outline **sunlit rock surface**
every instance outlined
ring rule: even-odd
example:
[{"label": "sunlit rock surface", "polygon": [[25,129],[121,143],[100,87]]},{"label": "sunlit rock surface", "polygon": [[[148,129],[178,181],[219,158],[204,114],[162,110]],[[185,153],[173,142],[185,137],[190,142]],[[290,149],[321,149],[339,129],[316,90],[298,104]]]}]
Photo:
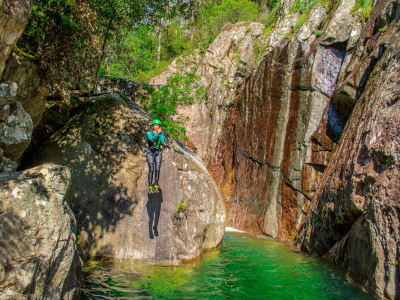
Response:
[{"label": "sunlit rock surface", "polygon": [[31,62],[27,59],[14,53],[9,56],[2,78],[3,81],[15,82],[18,86],[18,88],[15,100],[21,103],[25,111],[29,114],[32,119],[34,128],[40,123],[45,107],[45,98],[49,92],[43,79],[43,75],[35,64]]},{"label": "sunlit rock surface", "polygon": [[[222,239],[225,227],[225,207],[217,187],[199,158],[188,149],[171,138],[167,137],[168,148],[164,149],[160,178],[162,193],[149,195],[147,187],[148,166],[145,157],[147,146],[146,133],[150,128],[151,120],[147,114],[135,104],[116,95],[106,95],[91,98],[80,108],[78,113],[40,149],[35,153],[31,163],[53,162],[70,167],[71,173],[71,191],[68,198],[76,215],[82,248],[85,255],[124,259],[133,259],[154,262],[177,263],[197,257],[202,253],[203,249],[217,247]],[[149,218],[159,214],[158,235],[149,224]],[[180,200],[187,204],[185,212],[177,213],[177,204]]]}]

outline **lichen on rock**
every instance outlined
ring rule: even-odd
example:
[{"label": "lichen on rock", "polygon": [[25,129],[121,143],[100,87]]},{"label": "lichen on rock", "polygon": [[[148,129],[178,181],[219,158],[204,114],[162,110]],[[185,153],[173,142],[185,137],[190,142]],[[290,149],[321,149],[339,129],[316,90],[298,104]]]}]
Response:
[{"label": "lichen on rock", "polygon": [[43,165],[21,172],[16,173],[0,174],[0,281],[1,299],[74,299],[78,297],[80,284],[77,277],[81,264],[76,246],[76,239],[74,231],[75,219],[65,199],[70,181],[70,171],[65,167],[52,164]]}]

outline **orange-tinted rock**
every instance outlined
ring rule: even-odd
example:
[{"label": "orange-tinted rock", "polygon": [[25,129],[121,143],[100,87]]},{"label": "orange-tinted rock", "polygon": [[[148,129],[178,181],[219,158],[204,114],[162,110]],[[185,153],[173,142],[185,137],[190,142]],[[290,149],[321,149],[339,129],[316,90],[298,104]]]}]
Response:
[{"label": "orange-tinted rock", "polygon": [[[248,79],[241,96],[228,112],[229,118],[225,123],[224,131],[218,145],[216,153],[208,166],[223,194],[228,212],[228,225],[255,234],[262,234],[281,239],[293,239],[309,205],[309,201],[317,187],[334,145],[332,141],[327,135],[327,120],[329,99],[326,95],[334,86],[341,67],[343,56],[341,50],[323,47],[314,49],[304,54],[304,44],[294,40],[289,43],[284,41],[267,56],[256,73]],[[322,74],[331,74],[323,81],[315,85],[312,74],[313,69]]]}]

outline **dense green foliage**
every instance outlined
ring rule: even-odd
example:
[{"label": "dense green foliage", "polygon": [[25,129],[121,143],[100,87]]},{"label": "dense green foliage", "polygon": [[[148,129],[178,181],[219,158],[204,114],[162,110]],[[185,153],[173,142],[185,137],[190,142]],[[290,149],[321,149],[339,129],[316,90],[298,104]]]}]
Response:
[{"label": "dense green foliage", "polygon": [[166,85],[159,88],[160,89],[149,88],[151,96],[149,100],[142,99],[145,104],[145,110],[154,118],[161,120],[163,128],[173,137],[183,140],[187,140],[186,133],[186,129],[182,121],[182,120],[177,119],[177,109],[178,105],[192,104],[203,101],[205,99],[206,91],[198,82],[198,77],[190,73],[186,73],[184,76],[176,75],[169,78]]},{"label": "dense green foliage", "polygon": [[353,14],[357,14],[364,23],[368,20],[372,10],[374,1],[370,0],[357,0],[352,10]]},{"label": "dense green foliage", "polygon": [[[204,1],[200,4],[196,3],[196,15],[190,14],[185,10],[178,10],[170,13],[171,19],[164,22],[162,29],[161,56],[160,62],[157,62],[157,26],[152,23],[144,23],[138,24],[132,29],[126,32],[124,39],[113,45],[108,58],[110,62],[108,71],[105,61],[102,65],[101,74],[132,79],[143,82],[147,82],[153,77],[159,74],[169,65],[170,61],[178,56],[186,53],[190,53],[195,49],[204,50],[212,41],[221,30],[226,23],[235,23],[241,21],[252,21],[256,19],[259,13],[258,5],[254,2],[249,0],[226,0],[222,1]],[[120,51],[116,49],[123,47],[126,51]],[[194,19],[185,20],[185,18],[194,16]]]},{"label": "dense green foliage", "polygon": [[146,7],[151,4],[153,0],[35,0],[32,13],[25,30],[18,44],[18,49],[29,57],[34,59],[38,64],[56,89],[62,89],[65,83],[75,82],[81,78],[90,76],[94,74],[103,58],[106,46],[111,41],[117,41],[122,34],[126,30],[128,25],[143,19],[146,13]]},{"label": "dense green foliage", "polygon": [[200,29],[195,39],[197,39],[197,47],[204,50],[213,40],[226,23],[235,23],[241,21],[254,21],[258,14],[258,7],[256,3],[248,0],[224,0],[221,4],[213,6],[209,8],[203,8],[197,26]]},{"label": "dense green foliage", "polygon": [[98,47],[97,31],[95,21],[96,14],[86,3],[75,0],[36,0],[34,4],[32,13],[25,30],[17,45],[22,53],[26,53],[28,57],[33,58],[43,70],[49,79],[53,79],[53,84],[58,84],[70,80],[76,73],[83,77],[89,75],[99,54]]},{"label": "dense green foliage", "polygon": [[[267,7],[272,18],[279,4],[279,0],[198,0],[35,0],[33,11],[23,35],[19,41],[17,50],[22,54],[34,60],[40,67],[49,80],[54,91],[67,95],[82,78],[95,78],[99,75],[127,78],[146,83],[166,69],[172,60],[181,55],[191,54],[195,49],[205,50],[208,46],[227,23],[259,21],[260,7]],[[146,102],[145,108],[152,116],[161,119],[166,130],[175,138],[186,139],[185,129],[182,120],[177,119],[177,105],[190,104],[205,99],[205,90],[197,83],[197,79],[192,73],[181,76],[175,76],[169,79],[167,85],[151,92],[151,96]],[[264,51],[260,46],[259,57]]]}]

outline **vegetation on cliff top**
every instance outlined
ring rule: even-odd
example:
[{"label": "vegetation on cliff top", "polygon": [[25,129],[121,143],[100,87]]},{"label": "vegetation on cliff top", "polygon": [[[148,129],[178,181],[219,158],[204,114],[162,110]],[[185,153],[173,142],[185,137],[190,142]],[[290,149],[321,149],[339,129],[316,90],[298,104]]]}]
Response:
[{"label": "vegetation on cliff top", "polygon": [[[272,28],[281,3],[280,0],[260,0],[256,1],[246,0],[136,0],[37,0],[34,4],[32,15],[18,44],[19,52],[37,63],[49,80],[54,93],[63,95],[75,88],[82,78],[95,78],[99,75],[126,78],[141,82],[147,82],[165,70],[175,57],[192,53],[196,48],[203,52],[227,23],[258,21],[266,24],[266,28]],[[176,76],[170,79],[165,87],[150,91],[151,95],[146,102],[145,108],[151,116],[162,120],[167,130],[175,137],[182,139],[186,138],[184,125],[176,116],[177,105],[193,103],[199,99],[204,99],[205,91],[196,84],[196,80],[190,73],[183,76]],[[308,10],[312,4],[303,0],[297,0],[294,5],[296,10]],[[256,46],[255,52],[261,57],[265,48]]]}]

